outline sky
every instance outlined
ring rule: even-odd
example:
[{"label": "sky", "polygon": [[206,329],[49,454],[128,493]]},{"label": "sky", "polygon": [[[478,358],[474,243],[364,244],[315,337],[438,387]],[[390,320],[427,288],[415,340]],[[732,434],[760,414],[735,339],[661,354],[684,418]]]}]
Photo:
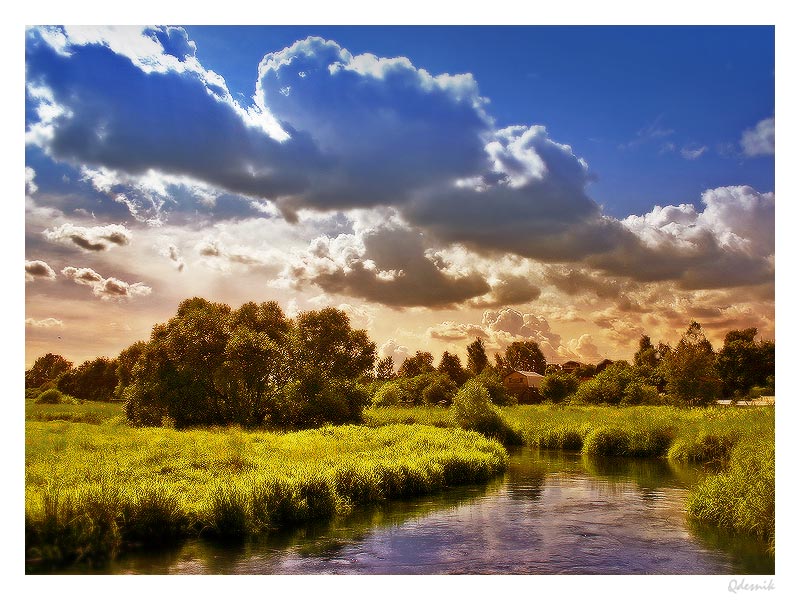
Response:
[{"label": "sky", "polygon": [[400,361],[417,350],[465,353],[466,344],[480,336],[491,354],[518,340],[536,340],[550,362],[630,359],[642,334],[674,344],[692,320],[699,321],[716,348],[730,328],[756,327],[763,338],[775,338],[775,56],[773,27],[215,27],[45,27],[25,30],[25,283],[26,366],[48,351],[76,361],[115,355],[173,315],[180,300],[196,295],[237,306],[246,301],[278,300],[287,315],[331,305],[347,311],[354,326],[368,330],[380,353]]}]

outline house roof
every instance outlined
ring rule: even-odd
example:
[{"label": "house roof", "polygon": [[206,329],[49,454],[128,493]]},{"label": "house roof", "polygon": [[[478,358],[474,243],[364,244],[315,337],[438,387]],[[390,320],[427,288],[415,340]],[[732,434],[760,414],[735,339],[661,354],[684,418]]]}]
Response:
[{"label": "house roof", "polygon": [[530,371],[515,370],[514,372],[519,373],[523,375],[528,377],[533,376],[540,377],[544,377],[544,376],[538,373]]}]

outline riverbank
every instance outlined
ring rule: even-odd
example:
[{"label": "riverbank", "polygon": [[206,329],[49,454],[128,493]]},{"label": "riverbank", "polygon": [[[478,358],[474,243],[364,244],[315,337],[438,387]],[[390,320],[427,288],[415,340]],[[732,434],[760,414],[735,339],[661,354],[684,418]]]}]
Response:
[{"label": "riverbank", "polygon": [[472,432],[415,425],[392,425],[380,427],[340,426],[283,434],[225,429],[177,431],[166,428],[131,428],[113,419],[100,425],[59,421],[26,423],[26,564],[29,571],[76,562],[99,564],[127,549],[160,545],[189,537],[243,538],[289,525],[345,513],[355,506],[430,493],[452,485],[487,481],[506,469],[508,455],[501,445]]}]

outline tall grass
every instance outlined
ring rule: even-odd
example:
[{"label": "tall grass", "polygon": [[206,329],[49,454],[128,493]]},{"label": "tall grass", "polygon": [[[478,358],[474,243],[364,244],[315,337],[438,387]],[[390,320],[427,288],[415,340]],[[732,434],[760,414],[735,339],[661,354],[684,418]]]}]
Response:
[{"label": "tall grass", "polygon": [[132,546],[161,544],[187,536],[241,538],[296,523],[349,512],[354,506],[434,492],[450,485],[485,481],[505,470],[509,457],[501,445],[473,432],[416,425],[395,425],[383,427],[341,426],[283,434],[226,429],[182,431],[160,428],[134,429],[112,423],[101,425],[59,422],[27,422],[26,427],[26,558],[29,569],[81,561],[97,564]]},{"label": "tall grass", "polygon": [[99,424],[115,418],[122,420],[124,416],[123,405],[119,403],[86,401],[76,401],[67,403],[51,404],[36,403],[34,399],[27,399],[25,405],[26,421],[66,421],[84,423]]},{"label": "tall grass", "polygon": [[769,541],[773,554],[775,541],[775,441],[750,436],[735,446],[726,467],[719,473],[708,477],[693,491],[688,504],[688,513],[691,518],[735,531],[757,536]]}]

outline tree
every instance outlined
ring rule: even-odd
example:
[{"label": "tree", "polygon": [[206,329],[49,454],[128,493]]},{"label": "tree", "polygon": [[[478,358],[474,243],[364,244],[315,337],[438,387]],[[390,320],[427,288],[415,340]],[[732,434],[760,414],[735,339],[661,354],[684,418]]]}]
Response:
[{"label": "tree", "polygon": [[364,376],[373,370],[376,357],[376,347],[364,330],[355,330],[351,328],[348,315],[343,311],[333,308],[326,308],[321,310],[304,312],[297,317],[294,329],[295,358],[303,369],[325,373],[328,377],[354,379]]},{"label": "tree", "polygon": [[774,383],[774,342],[768,341],[756,342],[757,328],[749,328],[742,330],[732,330],[725,335],[723,346],[716,358],[716,367],[722,382],[722,392],[726,397],[746,395],[754,387],[769,387],[770,382]]},{"label": "tree", "polygon": [[617,405],[640,404],[652,404],[657,403],[659,398],[657,390],[636,374],[636,369],[625,361],[616,361],[599,373],[592,379],[582,382],[572,396],[574,402],[580,404],[602,404]]},{"label": "tree", "polygon": [[72,368],[72,363],[60,355],[49,353],[36,359],[31,368],[25,372],[25,388],[37,388],[47,384],[54,384],[61,375]]},{"label": "tree", "polygon": [[392,356],[388,356],[378,361],[376,368],[376,379],[383,381],[387,381],[392,379],[395,377],[394,366],[394,362]]},{"label": "tree", "polygon": [[540,392],[544,398],[553,402],[558,403],[563,401],[577,390],[580,382],[577,377],[570,373],[563,373],[557,372],[546,375],[540,384]]},{"label": "tree", "polygon": [[118,382],[116,373],[117,367],[116,361],[101,357],[93,360],[86,361],[77,367],[61,375],[57,384],[60,391],[79,399],[95,401],[110,401],[114,396],[114,392]]},{"label": "tree", "polygon": [[513,370],[532,371],[543,375],[546,368],[547,362],[537,342],[533,341],[516,341],[509,345],[505,352],[503,359],[503,366],[509,371]]},{"label": "tree", "polygon": [[133,369],[137,361],[144,351],[147,345],[145,341],[138,341],[120,352],[116,360],[117,366],[116,376],[118,381],[117,386],[114,392],[115,397],[120,398],[123,396],[124,390],[131,382],[132,378]]},{"label": "tree", "polygon": [[713,403],[721,391],[721,381],[716,371],[713,348],[706,338],[700,325],[693,321],[675,348],[663,358],[661,368],[666,381],[666,392],[679,404],[685,406],[705,406]]},{"label": "tree", "polygon": [[483,340],[477,337],[475,341],[467,346],[468,361],[467,368],[473,374],[477,376],[485,369],[489,361],[485,350],[485,346]]},{"label": "tree", "polygon": [[462,366],[460,359],[458,355],[449,353],[448,351],[444,351],[439,365],[437,369],[439,372],[446,375],[459,387],[465,383],[469,376]]},{"label": "tree", "polygon": [[125,388],[126,414],[131,422],[142,425],[159,425],[164,417],[173,420],[178,427],[235,423],[245,426],[257,426],[269,422],[280,427],[298,427],[358,420],[368,400],[366,392],[357,385],[356,380],[374,371],[375,345],[363,330],[352,330],[346,313],[332,308],[302,313],[294,323],[286,319],[277,302],[247,303],[234,311],[229,306],[194,297],[181,303],[175,316],[166,323],[154,326],[149,342],[129,354],[139,353],[130,371],[130,382]]},{"label": "tree", "polygon": [[408,357],[404,360],[398,371],[398,376],[403,377],[414,377],[435,371],[433,364],[434,359],[432,353],[421,351],[417,351],[414,356]]}]

